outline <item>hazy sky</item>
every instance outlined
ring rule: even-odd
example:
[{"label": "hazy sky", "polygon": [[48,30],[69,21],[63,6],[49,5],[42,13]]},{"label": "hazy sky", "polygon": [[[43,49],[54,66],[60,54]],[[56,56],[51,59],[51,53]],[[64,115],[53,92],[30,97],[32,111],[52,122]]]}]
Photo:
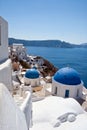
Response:
[{"label": "hazy sky", "polygon": [[83,43],[87,42],[87,0],[0,0],[0,15],[5,18],[8,22],[9,26],[9,37],[17,38],[22,39],[32,40],[43,39],[55,39],[67,41],[73,43],[78,43],[76,44]]}]

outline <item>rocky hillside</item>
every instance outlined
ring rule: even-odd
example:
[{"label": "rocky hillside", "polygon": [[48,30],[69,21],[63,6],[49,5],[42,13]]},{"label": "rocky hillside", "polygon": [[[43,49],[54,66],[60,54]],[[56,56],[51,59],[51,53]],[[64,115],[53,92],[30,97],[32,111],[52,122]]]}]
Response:
[{"label": "rocky hillside", "polygon": [[59,68],[57,68],[51,63],[47,60],[42,57],[38,56],[30,56],[30,55],[25,58],[26,59],[22,58],[20,59],[18,54],[17,56],[17,52],[11,51],[10,54],[9,58],[10,57],[12,61],[13,70],[16,71],[20,69],[21,68],[24,70],[29,69],[33,67],[36,67],[40,72],[43,77],[49,76],[53,76],[54,74],[58,69]]}]

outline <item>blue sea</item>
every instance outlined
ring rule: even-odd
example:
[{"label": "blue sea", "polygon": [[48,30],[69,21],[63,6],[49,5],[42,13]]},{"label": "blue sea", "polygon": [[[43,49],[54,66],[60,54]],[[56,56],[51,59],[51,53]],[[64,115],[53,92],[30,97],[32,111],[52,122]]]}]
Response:
[{"label": "blue sea", "polygon": [[45,58],[51,62],[55,66],[60,69],[60,68],[68,66],[73,68],[77,70],[79,72],[80,76],[83,81],[86,88],[87,88],[87,49],[85,48],[59,48],[43,47],[29,47],[28,45],[27,49],[27,53],[30,55],[36,55],[41,56]]}]

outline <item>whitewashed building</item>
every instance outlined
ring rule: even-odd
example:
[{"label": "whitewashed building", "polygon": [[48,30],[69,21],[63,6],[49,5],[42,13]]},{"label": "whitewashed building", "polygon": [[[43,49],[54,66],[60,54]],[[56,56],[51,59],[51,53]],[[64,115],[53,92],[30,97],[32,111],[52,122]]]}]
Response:
[{"label": "whitewashed building", "polygon": [[24,44],[19,43],[21,44],[15,43],[13,43],[13,50],[20,60],[21,58],[22,60],[27,58],[26,48],[22,45]]},{"label": "whitewashed building", "polygon": [[25,84],[29,85],[29,84],[33,87],[40,85],[40,74],[38,70],[33,68],[28,70],[27,70],[25,74],[24,81]]},{"label": "whitewashed building", "polygon": [[8,57],[8,24],[6,20],[4,20],[0,15],[0,61],[3,61],[7,59]]},{"label": "whitewashed building", "polygon": [[12,88],[12,79],[11,74],[12,76],[11,71],[11,61],[12,60],[8,59],[8,24],[6,20],[4,20],[0,15],[0,82],[4,83],[10,91]]},{"label": "whitewashed building", "polygon": [[25,116],[24,114],[15,103],[13,98],[12,97],[10,93],[6,87],[5,85],[0,83],[0,130],[28,130],[27,127]]},{"label": "whitewashed building", "polygon": [[83,84],[77,71],[72,68],[68,67],[64,67],[66,68],[63,68],[57,71],[55,74],[52,79],[52,94],[55,95],[62,97],[71,97],[75,98],[78,97],[82,97],[82,94]]},{"label": "whitewashed building", "polygon": [[0,18],[0,130],[29,130],[29,128],[31,124],[32,116],[31,117],[32,111],[32,107],[31,92],[26,90],[20,86],[19,87],[15,89],[15,87],[13,90],[12,79],[12,66],[11,61],[8,57],[8,24],[1,16]]}]

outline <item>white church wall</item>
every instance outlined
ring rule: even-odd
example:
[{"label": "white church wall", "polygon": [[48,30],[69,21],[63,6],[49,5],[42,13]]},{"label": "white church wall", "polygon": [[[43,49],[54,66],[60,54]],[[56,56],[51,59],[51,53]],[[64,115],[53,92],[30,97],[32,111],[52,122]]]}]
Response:
[{"label": "white church wall", "polygon": [[36,86],[40,85],[40,79],[38,78],[34,79],[30,79],[25,77],[24,80],[25,85],[26,84],[30,84],[32,86]]},{"label": "white church wall", "polygon": [[82,97],[83,87],[84,87],[82,83],[79,85],[79,95],[78,93],[79,97]]},{"label": "white church wall", "polygon": [[74,98],[78,97],[82,97],[82,88],[83,88],[82,84],[74,86],[75,85],[66,85],[56,82],[53,78],[52,87],[52,94],[55,95],[63,97],[65,97],[66,90],[70,91],[69,92],[69,97],[73,97]]}]

